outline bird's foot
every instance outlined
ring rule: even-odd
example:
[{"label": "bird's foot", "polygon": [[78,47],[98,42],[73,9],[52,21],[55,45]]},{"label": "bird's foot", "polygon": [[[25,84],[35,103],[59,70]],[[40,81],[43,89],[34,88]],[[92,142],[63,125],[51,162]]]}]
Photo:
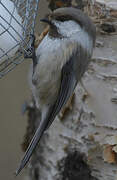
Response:
[{"label": "bird's foot", "polygon": [[62,120],[67,112],[70,110],[71,112],[73,105],[73,101],[75,94],[74,92],[73,94],[69,99],[65,106],[64,106],[59,114],[60,121],[61,120]]},{"label": "bird's foot", "polygon": [[36,40],[35,35],[31,34],[30,35],[30,39],[28,49],[26,49],[26,52],[24,54],[24,58],[32,58],[33,59],[35,55],[35,38]]},{"label": "bird's foot", "polygon": [[49,27],[48,25],[40,35],[36,34],[35,35],[31,34],[30,33],[30,38],[29,45],[30,43],[29,47],[24,54],[24,58],[30,58],[34,59],[35,57],[35,49],[38,48],[39,45],[48,32],[49,31]]}]

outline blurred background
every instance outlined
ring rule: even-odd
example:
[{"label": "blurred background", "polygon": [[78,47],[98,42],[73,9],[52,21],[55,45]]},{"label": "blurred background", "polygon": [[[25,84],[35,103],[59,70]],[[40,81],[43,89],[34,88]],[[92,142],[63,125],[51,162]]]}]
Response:
[{"label": "blurred background", "polygon": [[[22,143],[25,132],[26,126],[26,115],[22,116],[21,112],[21,108],[24,101],[30,99],[31,93],[28,84],[28,76],[29,66],[31,62],[31,60],[27,59],[26,60],[11,72],[1,79],[0,80],[0,179],[3,180],[12,180],[16,179],[14,175],[14,173],[23,154],[22,150],[21,149],[21,143]],[[39,5],[39,9],[37,18],[36,23],[36,29],[37,33],[41,32],[43,28],[39,23],[39,19],[45,15],[48,11],[48,6],[46,0],[40,0]],[[25,169],[17,178],[17,180],[20,180],[25,179]]]}]

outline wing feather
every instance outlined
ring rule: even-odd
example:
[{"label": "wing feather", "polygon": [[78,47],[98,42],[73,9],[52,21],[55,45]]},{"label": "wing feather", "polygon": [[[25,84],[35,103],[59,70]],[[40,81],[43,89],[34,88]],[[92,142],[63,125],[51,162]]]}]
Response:
[{"label": "wing feather", "polygon": [[74,56],[72,56],[68,62],[63,66],[61,74],[61,81],[60,90],[56,101],[49,115],[49,119],[47,127],[48,129],[49,127],[55,118],[58,113],[59,113],[62,108],[66,103],[70,97],[72,95],[77,83],[77,82],[74,70],[74,58],[76,58],[75,54]]}]

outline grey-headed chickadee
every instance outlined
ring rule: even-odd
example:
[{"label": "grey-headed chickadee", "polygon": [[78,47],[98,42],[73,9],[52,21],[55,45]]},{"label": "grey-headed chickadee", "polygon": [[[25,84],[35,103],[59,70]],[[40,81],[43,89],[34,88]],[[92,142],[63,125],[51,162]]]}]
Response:
[{"label": "grey-headed chickadee", "polygon": [[36,60],[33,66],[32,72],[31,87],[32,91],[36,104],[37,108],[39,108],[41,112],[41,121],[37,130],[36,131],[34,136],[21,162],[19,167],[16,172],[16,176],[22,170],[29,160],[32,154],[32,153],[43,134],[46,131],[62,108],[66,103],[71,95],[72,95],[77,84],[81,79],[81,78],[87,69],[89,63],[91,58],[96,37],[96,29],[94,25],[87,15],[86,15],[81,11],[75,8],[70,7],[68,8],[61,8],[54,11],[47,16],[46,15],[46,19],[41,20],[49,25],[49,31],[40,44],[36,51]]}]

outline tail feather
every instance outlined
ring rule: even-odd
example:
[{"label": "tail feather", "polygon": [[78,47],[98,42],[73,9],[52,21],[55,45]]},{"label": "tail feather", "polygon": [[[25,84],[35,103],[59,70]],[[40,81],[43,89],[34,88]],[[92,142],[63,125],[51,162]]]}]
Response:
[{"label": "tail feather", "polygon": [[40,124],[33,137],[24,155],[24,156],[21,161],[19,166],[16,171],[15,173],[16,177],[25,166],[29,160],[34,150],[42,136],[47,126],[48,120],[47,118],[46,120],[45,120],[42,122]]}]

